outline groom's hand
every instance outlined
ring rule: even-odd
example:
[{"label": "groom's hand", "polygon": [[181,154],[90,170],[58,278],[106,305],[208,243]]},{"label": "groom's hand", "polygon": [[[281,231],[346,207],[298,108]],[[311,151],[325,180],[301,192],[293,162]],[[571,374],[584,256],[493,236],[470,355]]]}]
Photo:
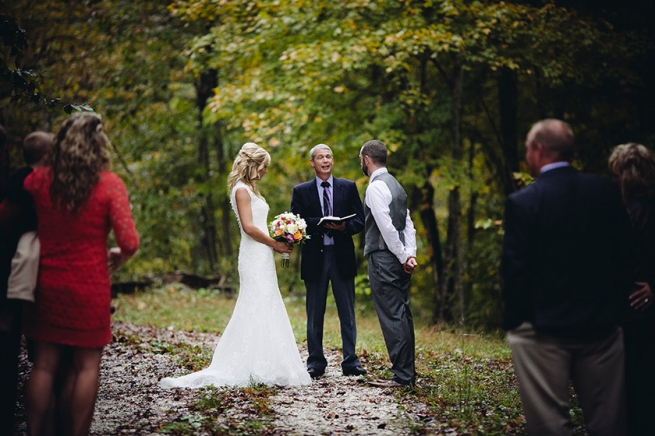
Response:
[{"label": "groom's hand", "polygon": [[403,270],[408,274],[412,274],[417,265],[416,257],[409,255],[405,263],[403,265]]}]

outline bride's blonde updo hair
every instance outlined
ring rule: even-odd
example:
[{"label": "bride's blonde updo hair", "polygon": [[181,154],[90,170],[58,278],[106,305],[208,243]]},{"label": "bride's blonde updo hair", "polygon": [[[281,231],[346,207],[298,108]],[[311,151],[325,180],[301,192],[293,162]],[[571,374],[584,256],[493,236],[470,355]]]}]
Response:
[{"label": "bride's blonde updo hair", "polygon": [[231,172],[228,177],[228,189],[230,193],[238,181],[240,181],[249,186],[254,193],[261,197],[257,188],[256,182],[259,178],[259,172],[270,164],[271,159],[269,153],[261,147],[254,143],[250,142],[244,144],[234,160]]}]

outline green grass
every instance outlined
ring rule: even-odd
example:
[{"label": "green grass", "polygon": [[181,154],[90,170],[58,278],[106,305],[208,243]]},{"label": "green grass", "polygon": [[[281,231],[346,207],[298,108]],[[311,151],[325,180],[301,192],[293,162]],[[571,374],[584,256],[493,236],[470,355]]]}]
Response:
[{"label": "green grass", "polygon": [[[456,434],[521,434],[525,431],[516,378],[512,369],[510,351],[503,337],[497,334],[467,333],[451,329],[430,327],[416,322],[416,360],[419,379],[416,388],[398,391],[396,395],[400,406],[411,409],[416,402],[427,405],[420,420],[406,423],[408,430],[414,434],[449,432]],[[142,325],[217,333],[221,333],[229,321],[236,299],[206,290],[189,291],[178,285],[170,285],[161,288],[129,295],[121,295],[112,302],[116,309],[113,319]],[[362,361],[373,377],[389,377],[389,361],[377,318],[369,297],[359,295],[356,308],[358,333],[357,349]],[[162,345],[157,351],[174,353],[180,364],[192,371],[208,365],[213,350],[202,350],[182,344],[167,348]],[[300,344],[306,340],[304,298],[288,297],[285,301],[296,339]],[[329,299],[325,322],[324,347],[337,350],[342,349],[336,305]],[[255,409],[266,410],[266,399],[273,390],[262,386],[259,390],[232,390],[232,395],[246,396]],[[217,425],[213,420],[194,416],[173,424],[172,433],[200,425],[206,428]],[[219,396],[219,402],[225,402],[223,390],[210,390],[205,405],[198,405],[198,410],[209,410],[208,415],[213,415],[211,396]],[[231,430],[244,433],[257,432],[256,423],[251,423],[245,428]]]}]

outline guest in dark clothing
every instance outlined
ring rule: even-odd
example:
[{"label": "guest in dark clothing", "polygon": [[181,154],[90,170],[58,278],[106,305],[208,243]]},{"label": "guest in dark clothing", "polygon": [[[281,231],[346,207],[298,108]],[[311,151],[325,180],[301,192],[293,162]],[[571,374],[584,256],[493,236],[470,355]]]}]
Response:
[{"label": "guest in dark clothing", "polygon": [[570,165],[573,155],[573,133],[567,124],[558,120],[543,120],[532,127],[526,138],[526,159],[530,172],[536,179],[534,183],[509,196],[506,203],[502,262],[504,311],[503,320],[519,385],[529,435],[570,435],[572,428],[569,410],[570,398],[569,382],[573,383],[589,434],[615,436],[625,434],[624,352],[619,308],[622,297],[630,285],[629,269],[631,260],[629,224],[618,187],[611,180],[581,173]]},{"label": "guest in dark clothing", "polygon": [[13,434],[15,404],[16,400],[17,371],[21,334],[21,300],[7,299],[7,285],[11,270],[12,259],[16,250],[18,241],[23,233],[36,230],[36,215],[31,196],[23,190],[23,182],[33,169],[42,166],[46,156],[51,147],[54,135],[44,132],[33,132],[24,139],[23,153],[26,166],[12,173],[2,186],[0,213],[0,393],[0,434],[5,435]]},{"label": "guest in dark clothing", "polygon": [[609,158],[609,167],[621,187],[623,198],[630,220],[634,234],[636,261],[634,276],[635,284],[626,300],[626,315],[623,323],[626,366],[626,385],[628,424],[629,435],[633,436],[654,434],[651,414],[655,405],[655,372],[652,367],[655,363],[655,309],[653,309],[653,290],[655,286],[655,154],[643,145],[632,143],[617,146]]}]

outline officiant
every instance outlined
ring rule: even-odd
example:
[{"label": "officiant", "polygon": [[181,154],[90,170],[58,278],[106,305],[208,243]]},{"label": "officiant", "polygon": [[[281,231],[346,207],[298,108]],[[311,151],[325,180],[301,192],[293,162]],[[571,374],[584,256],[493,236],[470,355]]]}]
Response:
[{"label": "officiant", "polygon": [[[353,236],[364,229],[364,219],[362,203],[356,186],[353,181],[337,178],[332,175],[334,160],[331,148],[324,144],[319,144],[310,149],[310,164],[315,172],[315,178],[294,187],[292,195],[291,212],[300,215],[307,223],[307,232],[310,238],[302,247],[301,260],[301,276],[306,288],[307,339],[309,355],[307,362],[307,369],[312,378],[321,377],[326,371],[327,361],[324,355],[322,343],[328,286],[331,283],[339,317],[343,352],[342,371],[345,376],[357,376],[367,374],[355,352],[356,336],[356,324],[354,311],[356,264]],[[355,214],[353,217],[337,222],[318,223],[325,216],[344,217]]]}]

